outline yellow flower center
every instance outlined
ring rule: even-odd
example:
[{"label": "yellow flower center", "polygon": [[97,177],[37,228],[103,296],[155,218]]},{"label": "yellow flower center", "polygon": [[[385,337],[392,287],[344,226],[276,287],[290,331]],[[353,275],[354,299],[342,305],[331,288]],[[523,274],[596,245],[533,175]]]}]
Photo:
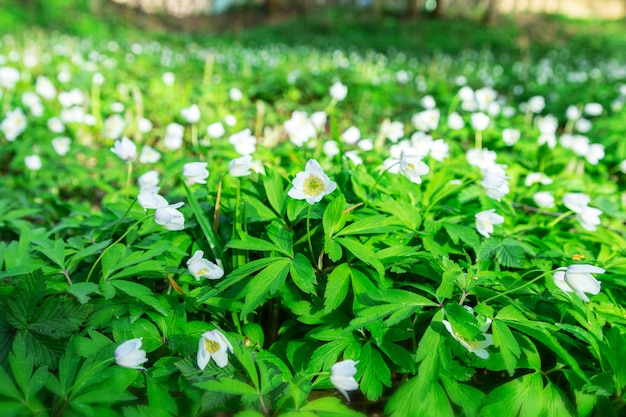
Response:
[{"label": "yellow flower center", "polygon": [[318,195],[324,191],[324,185],[322,179],[314,175],[309,175],[304,182],[303,189],[304,193],[310,196],[314,196]]},{"label": "yellow flower center", "polygon": [[196,276],[200,277],[201,276],[209,272],[208,271],[206,268],[202,268],[201,270],[197,271]]},{"label": "yellow flower center", "polygon": [[213,353],[219,350],[220,349],[220,345],[216,342],[205,338],[205,348],[209,353]]}]

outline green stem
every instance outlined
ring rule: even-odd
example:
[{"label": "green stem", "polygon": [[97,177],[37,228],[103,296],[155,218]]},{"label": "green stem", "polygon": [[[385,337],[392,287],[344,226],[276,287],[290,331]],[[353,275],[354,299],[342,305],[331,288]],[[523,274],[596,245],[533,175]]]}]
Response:
[{"label": "green stem", "polygon": [[137,201],[138,200],[133,200],[133,201],[128,208],[121,218],[118,220],[112,232],[111,233],[110,238],[112,239],[119,226],[126,217],[134,205]]},{"label": "green stem", "polygon": [[128,169],[126,185],[126,192],[127,190],[129,197],[130,195],[130,191],[132,172],[132,165],[133,165],[131,160],[129,160],[128,163]]},{"label": "green stem", "polygon": [[194,148],[195,150],[198,146],[198,130],[196,122],[191,125],[191,139],[192,145]]},{"label": "green stem", "polygon": [[311,204],[308,209],[307,216],[307,220],[306,224],[307,228],[307,234],[308,244],[313,264],[315,264],[315,255],[312,246],[311,236],[310,227],[310,217],[313,205]]},{"label": "green stem", "polygon": [[547,227],[550,228],[552,228],[562,220],[571,215],[572,213],[573,215],[573,211],[570,210],[562,214],[551,222]]},{"label": "green stem", "polygon": [[475,148],[480,150],[481,148],[482,150],[482,131],[477,131],[475,137]]},{"label": "green stem", "polygon": [[[436,195],[432,202],[428,206],[424,212],[423,218],[425,217],[435,205],[437,203],[452,193],[456,191],[460,188],[461,190],[465,186],[477,180],[475,179],[465,182],[465,179],[471,174],[468,174],[461,179],[461,183],[459,186],[449,190],[445,192],[440,195]],[[446,185],[449,185],[447,183],[438,191],[444,190]]]},{"label": "green stem", "polygon": [[[482,303],[486,303],[493,300],[506,295],[513,292],[520,290],[532,284],[538,280],[553,272],[554,271],[547,271],[534,278],[530,281],[518,287],[516,287],[489,298],[481,302]],[[537,272],[539,270],[532,270],[521,276],[523,277],[528,274],[533,272]]]},{"label": "green stem", "polygon": [[101,253],[92,266],[85,281],[85,282],[89,282],[96,266],[101,260],[106,253],[107,253],[109,249],[118,243],[124,238],[128,235],[128,234],[134,227],[138,225],[146,219],[153,216],[152,214],[143,217],[128,228],[128,230],[114,242],[111,244]]}]

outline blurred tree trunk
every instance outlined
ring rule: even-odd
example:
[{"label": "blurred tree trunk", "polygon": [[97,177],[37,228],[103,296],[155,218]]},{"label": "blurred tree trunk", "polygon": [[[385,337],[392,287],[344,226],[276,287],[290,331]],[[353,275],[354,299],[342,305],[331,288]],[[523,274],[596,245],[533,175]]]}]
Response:
[{"label": "blurred tree trunk", "polygon": [[273,15],[279,12],[281,7],[280,2],[280,0],[266,0],[265,6],[266,5],[267,10],[270,15]]},{"label": "blurred tree trunk", "polygon": [[407,0],[406,6],[405,9],[405,13],[406,17],[410,18],[414,18],[417,17],[418,13],[418,0]]},{"label": "blurred tree trunk", "polygon": [[488,0],[487,8],[483,17],[483,23],[487,24],[488,25],[492,25],[496,23],[498,17],[498,13],[497,0]]}]

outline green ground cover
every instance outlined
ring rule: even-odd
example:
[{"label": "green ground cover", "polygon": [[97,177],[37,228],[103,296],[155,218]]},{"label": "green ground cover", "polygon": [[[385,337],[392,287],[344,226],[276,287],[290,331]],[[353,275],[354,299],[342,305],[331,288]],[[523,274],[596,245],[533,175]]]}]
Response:
[{"label": "green ground cover", "polygon": [[624,285],[625,276],[626,67],[624,22],[586,22],[543,16],[487,27],[467,20],[405,20],[332,10],[279,24],[215,34],[143,32],[106,14],[101,21],[89,15],[85,5],[58,1],[55,10],[24,8],[11,1],[0,13],[0,258],[0,414],[10,416],[176,416],[180,415],[299,416],[389,415],[394,416],[617,416],[623,414],[626,383]]}]

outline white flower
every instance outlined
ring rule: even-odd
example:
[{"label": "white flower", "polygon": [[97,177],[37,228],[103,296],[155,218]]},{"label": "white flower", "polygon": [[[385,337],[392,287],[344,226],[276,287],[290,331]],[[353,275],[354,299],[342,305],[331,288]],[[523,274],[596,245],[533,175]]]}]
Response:
[{"label": "white flower", "polygon": [[578,132],[582,133],[586,133],[590,131],[592,127],[592,122],[586,119],[580,118],[582,119],[578,119],[575,123],[575,128]]},{"label": "white flower", "polygon": [[494,165],[496,160],[497,156],[496,152],[490,150],[485,148],[479,149],[472,148],[466,152],[466,158],[469,164],[473,166],[477,167],[483,170],[490,166]]},{"label": "white flower", "polygon": [[117,364],[123,367],[137,369],[145,369],[142,364],[148,361],[145,351],[141,349],[142,343],[142,338],[137,338],[126,341],[117,347],[115,351],[115,359]]},{"label": "white flower", "polygon": [[52,139],[51,143],[54,150],[59,156],[64,156],[69,152],[71,143],[71,139],[68,137],[59,137]]},{"label": "white flower", "polygon": [[311,114],[310,119],[311,123],[314,125],[317,130],[322,130],[326,124],[327,120],[327,114],[323,111],[318,111]]},{"label": "white flower", "polygon": [[563,204],[569,209],[575,213],[579,213],[583,211],[583,209],[587,206],[590,201],[590,197],[583,193],[568,193],[563,196]]},{"label": "white flower", "polygon": [[164,136],[163,140],[163,145],[169,150],[173,151],[177,150],[181,148],[183,143],[184,128],[185,127],[177,123],[170,123],[166,128],[165,138]]},{"label": "white flower", "polygon": [[123,131],[125,127],[125,123],[123,118],[118,114],[113,114],[105,119],[104,124],[103,130],[103,134],[106,138],[113,139],[117,139],[121,136]]},{"label": "white flower", "polygon": [[381,134],[386,138],[395,143],[404,136],[404,126],[401,122],[395,121],[390,121],[389,119],[385,119],[381,126]]},{"label": "white flower", "polygon": [[187,179],[186,183],[189,185],[198,184],[206,184],[206,179],[209,176],[209,172],[206,168],[208,164],[207,162],[192,162],[184,165],[182,175]]},{"label": "white flower", "polygon": [[599,103],[586,103],[583,109],[584,113],[590,116],[597,116],[601,115],[603,110],[603,106]]},{"label": "white flower", "polygon": [[294,111],[290,119],[284,122],[283,126],[288,135],[291,142],[297,146],[301,146],[312,138],[316,136],[316,130],[315,126],[308,117],[307,113],[302,111]]},{"label": "white flower", "polygon": [[412,123],[417,130],[422,132],[431,131],[437,129],[439,123],[440,115],[440,111],[437,109],[427,109],[423,111],[415,114],[411,118]]},{"label": "white flower", "polygon": [[137,152],[136,145],[128,138],[124,136],[121,140],[116,140],[114,143],[114,147],[110,149],[114,153],[124,161],[130,161],[135,160],[137,156]]},{"label": "white flower", "polygon": [[190,273],[198,282],[201,277],[212,279],[217,279],[222,278],[224,274],[224,270],[220,267],[214,263],[204,258],[203,259],[204,252],[198,249],[191,258],[187,262],[187,266]]},{"label": "white flower", "polygon": [[228,167],[230,175],[234,177],[240,177],[250,175],[252,166],[252,155],[246,155],[239,158],[234,159],[230,161]]},{"label": "white flower", "polygon": [[[477,341],[471,340],[467,340],[454,331],[450,323],[446,320],[441,320],[444,326],[452,336],[457,341],[470,352],[475,354],[482,359],[489,359],[489,353],[486,348],[493,345],[493,338],[491,334],[486,333],[491,323],[491,319],[487,318],[484,324],[480,328],[484,340]],[[471,313],[473,313],[473,309],[466,307]]]},{"label": "white flower", "polygon": [[325,155],[329,157],[332,157],[339,154],[340,150],[336,141],[332,140],[328,140],[323,143],[322,150]]},{"label": "white flower", "polygon": [[352,145],[356,144],[359,140],[361,136],[359,128],[355,126],[351,126],[345,131],[340,135],[342,141],[345,143]]},{"label": "white flower", "polygon": [[569,120],[576,120],[581,117],[581,114],[579,108],[574,105],[570,105],[566,110],[566,118]]},{"label": "white flower", "polygon": [[16,109],[8,112],[5,119],[1,122],[0,127],[4,135],[8,141],[12,142],[24,131],[27,126],[26,118],[21,108]]},{"label": "white flower", "polygon": [[32,92],[26,92],[22,94],[22,103],[28,107],[29,111],[32,115],[36,117],[40,117],[43,113],[43,106],[41,100],[39,96]]},{"label": "white flower", "polygon": [[484,131],[489,126],[490,120],[489,116],[481,112],[471,114],[470,119],[471,125],[474,130],[480,132]]},{"label": "white flower", "polygon": [[532,186],[530,185],[541,183],[539,184],[547,185],[551,184],[553,181],[548,177],[545,174],[537,172],[533,172],[529,174],[528,174],[525,179],[525,185],[528,187]]},{"label": "white flower", "polygon": [[111,111],[112,111],[115,113],[122,113],[124,110],[124,104],[120,102],[113,102],[110,107]]},{"label": "white flower", "polygon": [[504,142],[507,146],[512,146],[519,141],[521,134],[521,132],[517,129],[509,128],[505,128],[502,132],[502,138]]},{"label": "white flower", "polygon": [[420,104],[426,109],[434,109],[436,106],[436,102],[434,98],[430,95],[426,95],[420,100]]},{"label": "white flower", "polygon": [[234,115],[230,114],[229,114],[224,117],[224,123],[225,121],[226,125],[231,126],[231,127],[236,125],[237,121],[237,120]]},{"label": "white flower", "polygon": [[494,230],[494,225],[503,224],[505,219],[499,214],[495,213],[495,209],[478,212],[475,216],[475,220],[476,228],[479,233],[487,238],[489,238],[491,234]]},{"label": "white flower", "polygon": [[399,171],[412,182],[418,184],[422,182],[421,176],[428,174],[429,168],[421,159],[421,157],[408,155],[403,155],[400,160],[399,167]]},{"label": "white flower", "polygon": [[257,140],[255,136],[253,136],[250,129],[245,129],[241,131],[234,134],[229,137],[229,143],[233,145],[236,151],[241,155],[250,155],[256,151],[256,146]]},{"label": "white flower", "polygon": [[449,145],[442,139],[437,139],[432,142],[430,149],[430,157],[440,162],[449,157]]},{"label": "white flower", "polygon": [[162,82],[168,86],[172,86],[174,84],[175,80],[175,75],[171,72],[167,72],[162,75]]},{"label": "white flower", "polygon": [[292,182],[292,188],[288,191],[288,195],[293,198],[300,200],[304,199],[311,205],[320,201],[325,195],[333,192],[336,188],[337,184],[330,180],[316,160],[311,159],[307,163],[304,171],[298,173]]},{"label": "white flower", "polygon": [[56,91],[54,86],[50,80],[44,76],[38,76],[35,87],[36,93],[42,97],[49,100],[56,96]]},{"label": "white flower", "polygon": [[214,330],[203,333],[200,339],[197,356],[197,365],[203,371],[212,357],[218,367],[223,368],[228,365],[228,351],[233,352],[233,347],[224,334],[217,330]]},{"label": "white flower", "polygon": [[142,163],[154,163],[158,162],[161,158],[161,154],[156,150],[155,149],[148,145],[144,145],[141,152],[139,156],[139,161]]},{"label": "white flower", "polygon": [[211,124],[207,127],[207,134],[212,138],[217,139],[222,137],[225,133],[225,129],[222,123],[220,122],[216,122]]},{"label": "white flower", "polygon": [[550,208],[554,207],[555,203],[555,199],[551,192],[543,191],[542,192],[538,192],[533,195],[533,200],[538,207],[546,208]]},{"label": "white flower", "polygon": [[229,91],[229,95],[230,99],[237,102],[241,100],[243,96],[243,94],[241,90],[237,88],[231,88]]},{"label": "white flower", "polygon": [[158,194],[160,188],[156,186],[151,187],[146,187],[141,189],[138,195],[137,199],[139,203],[146,212],[148,208],[149,209],[157,209],[161,207],[165,207],[169,204],[165,198]]},{"label": "white flower", "polygon": [[528,100],[527,105],[528,110],[536,114],[542,112],[545,107],[545,98],[542,96],[533,96]]},{"label": "white flower", "polygon": [[359,156],[357,151],[356,150],[352,150],[344,153],[344,157],[350,160],[355,166],[363,164],[362,160]]},{"label": "white flower", "polygon": [[626,174],[626,159],[625,159],[621,161],[619,165],[620,168],[619,168],[622,173]]},{"label": "white flower", "polygon": [[348,89],[345,85],[338,81],[331,86],[331,87],[329,91],[331,98],[336,99],[334,100],[340,101],[344,100],[347,95],[348,91]]},{"label": "white flower", "polygon": [[584,229],[588,231],[593,231],[597,230],[597,226],[601,224],[600,215],[602,215],[603,211],[599,209],[587,206],[583,208],[580,212],[576,214],[576,218]]},{"label": "white flower", "polygon": [[465,123],[463,119],[458,113],[454,112],[448,116],[447,124],[448,122],[448,127],[453,130],[457,130],[462,129],[465,125]]},{"label": "white flower", "polygon": [[189,107],[181,110],[181,114],[185,120],[189,123],[196,123],[199,121],[200,117],[200,111],[198,105],[194,104]]},{"label": "white flower", "polygon": [[138,128],[141,133],[147,133],[151,131],[153,127],[153,126],[152,122],[148,119],[144,117],[142,117],[137,121]]},{"label": "white flower", "polygon": [[24,162],[27,168],[32,171],[37,171],[41,169],[42,167],[42,162],[39,156],[37,155],[32,155],[24,157]]},{"label": "white flower", "polygon": [[585,157],[591,165],[598,165],[599,161],[603,159],[605,155],[605,150],[603,145],[599,144],[592,144],[588,146],[588,151]]},{"label": "white flower", "polygon": [[356,365],[360,362],[351,360],[346,360],[335,363],[331,368],[330,380],[334,387],[349,401],[349,397],[346,391],[351,391],[359,389],[358,383],[353,376],[357,373]]},{"label": "white flower", "polygon": [[158,176],[158,172],[155,170],[151,170],[142,175],[138,179],[138,184],[141,190],[148,188],[157,186],[159,182]]},{"label": "white flower", "polygon": [[184,230],[184,217],[182,213],[176,209],[184,205],[183,201],[175,204],[171,204],[167,206],[157,208],[154,215],[154,219],[156,223],[162,226],[167,230],[173,231]]},{"label": "white flower", "polygon": [[92,77],[92,82],[97,85],[101,85],[105,82],[105,78],[101,73],[97,72],[98,73],[94,73]]},{"label": "white flower", "polygon": [[556,270],[553,275],[553,281],[560,289],[566,292],[573,292],[585,302],[589,302],[589,299],[585,293],[596,295],[600,292],[601,286],[601,282],[595,279],[592,273],[601,274],[606,270],[595,266],[584,264],[577,264],[566,267],[561,267]]},{"label": "white flower", "polygon": [[0,87],[4,88],[9,90],[13,88],[20,78],[20,72],[16,69],[12,67],[0,67]]},{"label": "white flower", "polygon": [[481,183],[486,193],[489,197],[499,201],[504,195],[508,194],[510,190],[505,170],[506,166],[497,164],[489,166],[483,170],[484,177]]}]

